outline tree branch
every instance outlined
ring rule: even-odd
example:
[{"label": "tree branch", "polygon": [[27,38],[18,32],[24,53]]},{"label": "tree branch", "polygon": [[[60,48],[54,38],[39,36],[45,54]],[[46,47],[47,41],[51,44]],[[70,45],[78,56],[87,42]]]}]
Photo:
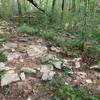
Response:
[{"label": "tree branch", "polygon": [[40,7],[34,0],[26,0],[28,1],[38,9],[44,13],[45,13],[45,10]]}]

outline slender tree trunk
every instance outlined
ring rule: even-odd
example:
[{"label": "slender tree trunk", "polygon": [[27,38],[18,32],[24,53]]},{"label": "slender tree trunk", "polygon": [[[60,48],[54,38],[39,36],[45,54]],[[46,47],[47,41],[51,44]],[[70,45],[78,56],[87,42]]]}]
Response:
[{"label": "slender tree trunk", "polygon": [[63,19],[64,10],[64,6],[65,0],[62,0],[62,9],[61,18]]},{"label": "slender tree trunk", "polygon": [[22,16],[21,5],[19,0],[17,0],[18,10],[19,15]]},{"label": "slender tree trunk", "polygon": [[84,13],[83,11],[84,19],[84,27],[83,25],[84,29],[83,27],[82,38],[82,52],[84,52],[85,45],[86,37],[85,36],[87,24],[88,11],[88,0],[84,0]]},{"label": "slender tree trunk", "polygon": [[55,7],[56,1],[57,0],[53,0],[52,3],[51,13],[54,14]]},{"label": "slender tree trunk", "polygon": [[76,10],[76,2],[75,4],[76,0],[72,0],[72,12],[75,12]]}]

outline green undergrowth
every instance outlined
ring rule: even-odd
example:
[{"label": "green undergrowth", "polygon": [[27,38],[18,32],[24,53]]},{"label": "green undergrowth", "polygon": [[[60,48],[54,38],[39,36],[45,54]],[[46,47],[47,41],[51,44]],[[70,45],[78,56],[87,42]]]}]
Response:
[{"label": "green undergrowth", "polygon": [[5,71],[4,70],[0,70],[0,81],[2,77],[5,73]]},{"label": "green undergrowth", "polygon": [[2,52],[0,52],[0,62],[4,62],[7,61],[7,56]]},{"label": "green undergrowth", "polygon": [[[66,32],[62,27],[58,26],[53,29],[53,27],[51,27],[55,24],[51,25],[49,25],[47,29],[43,27],[45,25],[41,26],[33,26],[26,24],[21,24],[19,28],[19,31],[25,33],[29,34],[29,35],[41,37],[47,40],[52,42],[54,44],[63,48],[65,52],[69,51],[76,52],[74,51],[79,51],[81,55],[82,43],[82,41],[80,37],[80,35],[76,34],[69,33],[72,34],[74,36],[76,37],[72,39],[69,38],[69,40],[67,37],[65,38],[61,36],[59,36],[58,32],[63,32],[67,33]],[[94,39],[92,43],[91,41],[91,44],[89,44],[90,46],[84,48],[86,54],[98,55],[100,52],[100,47],[99,43],[95,40]]]},{"label": "green undergrowth", "polygon": [[2,35],[0,35],[0,45],[1,47],[3,43],[6,42],[6,38]]},{"label": "green undergrowth", "polygon": [[64,81],[64,77],[57,77],[54,79],[48,84],[47,85],[46,90],[47,88],[48,94],[52,94],[53,93],[54,100],[100,100],[100,97],[96,95],[95,95],[91,92],[90,94],[90,92],[86,87],[82,86],[78,87],[80,86],[77,87],[76,85],[76,87],[71,85],[66,85]]}]

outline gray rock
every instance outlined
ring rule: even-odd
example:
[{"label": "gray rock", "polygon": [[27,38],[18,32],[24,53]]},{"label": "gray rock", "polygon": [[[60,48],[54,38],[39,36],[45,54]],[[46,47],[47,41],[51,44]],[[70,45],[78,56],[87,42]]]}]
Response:
[{"label": "gray rock", "polygon": [[53,76],[54,78],[55,72],[53,71],[49,72],[44,72],[42,76],[42,79],[43,81],[52,80]]},{"label": "gray rock", "polygon": [[36,74],[36,70],[31,68],[24,67],[20,69],[22,70],[21,71],[28,74]]},{"label": "gray rock", "polygon": [[100,69],[100,66],[98,65],[94,65],[96,66],[91,66],[90,69]]},{"label": "gray rock", "polygon": [[37,58],[41,57],[47,53],[47,47],[39,45],[30,45],[27,49],[27,53],[29,57],[32,57]]},{"label": "gray rock", "polygon": [[11,68],[6,66],[6,64],[1,62],[0,65],[0,70],[3,71],[3,70],[7,71],[13,69]]},{"label": "gray rock", "polygon": [[49,76],[48,72],[44,72],[46,73],[43,73],[42,78],[43,81],[47,81],[48,80],[48,76]]},{"label": "gray rock", "polygon": [[53,62],[54,67],[58,69],[61,69],[62,67],[62,62],[60,61],[56,61],[58,62]]},{"label": "gray rock", "polygon": [[6,49],[17,48],[17,44],[16,43],[8,42],[5,44],[3,44],[3,47]]},{"label": "gray rock", "polygon": [[1,85],[2,87],[7,85],[11,83],[19,81],[20,79],[17,73],[16,73],[12,70],[8,71],[1,77]]},{"label": "gray rock", "polygon": [[25,80],[26,79],[25,74],[23,71],[20,75],[21,80]]}]

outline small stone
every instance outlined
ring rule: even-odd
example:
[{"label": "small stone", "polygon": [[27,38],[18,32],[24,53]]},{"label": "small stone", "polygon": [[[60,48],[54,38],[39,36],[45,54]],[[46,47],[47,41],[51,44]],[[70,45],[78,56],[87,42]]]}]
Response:
[{"label": "small stone", "polygon": [[75,63],[75,67],[78,68],[82,67],[81,66],[79,61],[76,61]]},{"label": "small stone", "polygon": [[21,71],[28,74],[36,74],[36,70],[31,68],[24,67],[20,69],[22,70]]},{"label": "small stone", "polygon": [[86,79],[87,74],[84,72],[77,72],[78,77],[80,77],[84,79],[85,77]]},{"label": "small stone", "polygon": [[99,65],[95,65],[95,66],[90,67],[90,69],[100,69],[100,66]]},{"label": "small stone", "polygon": [[86,81],[85,79],[86,83],[91,84],[93,83],[91,79],[86,79]]},{"label": "small stone", "polygon": [[62,67],[62,62],[60,61],[56,61],[58,62],[53,62],[54,67],[58,69],[61,69]]},{"label": "small stone", "polygon": [[27,100],[32,100],[32,98],[30,97],[28,97]]},{"label": "small stone", "polygon": [[60,47],[56,47],[52,46],[51,49],[53,51],[58,53],[62,51]]},{"label": "small stone", "polygon": [[16,82],[20,80],[20,78],[19,78],[17,73],[16,73],[12,70],[11,70],[7,72],[3,75],[2,74],[1,81],[1,85],[2,87],[9,84],[13,82]]},{"label": "small stone", "polygon": [[65,85],[69,85],[66,81],[65,84]]},{"label": "small stone", "polygon": [[47,81],[48,79],[48,74],[49,76],[48,72],[44,72],[46,73],[43,73],[42,78],[43,81]]},{"label": "small stone", "polygon": [[13,52],[17,51],[13,48],[10,50]]},{"label": "small stone", "polygon": [[25,73],[23,72],[20,74],[20,78],[23,80],[27,79],[25,77]]},{"label": "small stone", "polygon": [[83,58],[78,57],[80,58],[74,58],[73,61],[77,62],[75,61],[79,61]]},{"label": "small stone", "polygon": [[24,59],[19,59],[20,62],[24,62]]}]

